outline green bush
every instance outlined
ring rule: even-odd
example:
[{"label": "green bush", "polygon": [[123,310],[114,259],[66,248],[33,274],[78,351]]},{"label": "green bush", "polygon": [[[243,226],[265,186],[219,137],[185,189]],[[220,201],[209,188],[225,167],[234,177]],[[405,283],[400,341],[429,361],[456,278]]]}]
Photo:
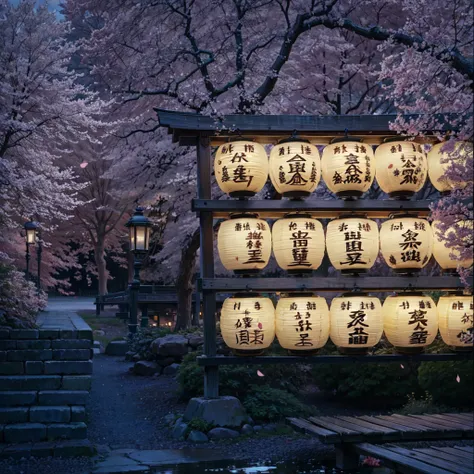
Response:
[{"label": "green bush", "polygon": [[200,431],[204,433],[206,433],[215,427],[212,423],[209,423],[204,420],[200,418],[192,418],[188,424],[188,431],[195,430]]},{"label": "green bush", "polygon": [[[474,401],[474,386],[473,361],[468,361],[456,362],[430,362],[422,363],[418,370],[418,378],[421,388],[431,394],[435,403],[443,404],[460,409],[465,408],[472,408]],[[456,380],[459,375],[459,382]]]},{"label": "green bush", "polygon": [[406,404],[401,408],[395,412],[402,415],[414,415],[431,414],[442,413],[446,411],[446,407],[438,405],[434,403],[432,395],[430,393],[426,392],[424,396],[423,395],[417,399],[414,393],[407,396],[408,400]]},{"label": "green bush", "polygon": [[267,386],[250,385],[248,389],[247,393],[242,402],[248,413],[254,420],[276,421],[288,417],[293,417],[310,416],[315,414],[315,409],[308,406],[299,401],[294,395],[284,390],[274,388]]}]

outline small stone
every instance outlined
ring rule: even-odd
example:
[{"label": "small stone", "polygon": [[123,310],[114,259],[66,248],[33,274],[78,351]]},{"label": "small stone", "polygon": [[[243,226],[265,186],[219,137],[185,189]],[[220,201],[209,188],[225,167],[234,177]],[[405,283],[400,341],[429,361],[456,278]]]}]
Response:
[{"label": "small stone", "polygon": [[183,356],[187,354],[189,349],[188,346],[188,339],[184,336],[177,334],[171,334],[154,340],[151,345],[151,349],[153,353],[164,356],[168,356],[177,357]]},{"label": "small stone", "polygon": [[250,424],[246,424],[242,427],[241,432],[244,435],[248,435],[253,434],[254,430],[252,426]]},{"label": "small stone", "polygon": [[262,431],[267,432],[274,432],[278,429],[278,425],[274,423],[270,423],[262,426]]},{"label": "small stone", "polygon": [[191,335],[188,340],[188,345],[194,349],[196,349],[204,344],[204,337],[201,335]]},{"label": "small stone", "polygon": [[140,354],[134,354],[131,358],[132,361],[135,362],[136,362],[140,361],[141,357]]},{"label": "small stone", "polygon": [[258,432],[262,431],[262,426],[260,425],[255,425],[254,427],[253,425],[253,430],[254,432]]},{"label": "small stone", "polygon": [[166,425],[170,426],[170,425],[174,423],[175,419],[175,415],[171,413],[167,415],[163,417],[163,419]]},{"label": "small stone", "polygon": [[163,375],[169,375],[173,376],[177,374],[178,370],[179,370],[180,364],[174,363],[168,366],[163,369]]},{"label": "small stone", "polygon": [[172,435],[173,439],[180,440],[184,440],[188,425],[185,423],[180,423],[175,425],[172,431]]},{"label": "small stone", "polygon": [[175,359],[174,357],[159,357],[159,355],[156,361],[160,366],[165,367],[170,365],[174,363]]},{"label": "small stone", "polygon": [[130,361],[132,360],[132,358],[135,354],[136,353],[132,351],[128,351],[125,355],[125,360]]},{"label": "small stone", "polygon": [[204,443],[209,441],[209,440],[208,436],[204,433],[200,431],[194,430],[192,430],[189,435],[188,437],[188,441],[196,443]]},{"label": "small stone", "polygon": [[128,342],[123,340],[118,340],[116,341],[111,341],[107,346],[105,352],[106,355],[119,356],[125,356],[125,355],[128,351]]},{"label": "small stone", "polygon": [[222,439],[226,439],[235,438],[239,436],[239,432],[231,429],[225,428],[213,428],[213,429],[209,431],[208,436],[211,439],[215,439],[217,440]]},{"label": "small stone", "polygon": [[97,340],[93,341],[93,347],[97,347],[100,348],[101,346],[101,342]]},{"label": "small stone", "polygon": [[94,336],[105,336],[105,331],[103,330],[94,330],[93,333]]},{"label": "small stone", "polygon": [[151,376],[160,371],[162,369],[155,362],[145,361],[140,361],[136,362],[133,369],[135,374],[145,376]]}]

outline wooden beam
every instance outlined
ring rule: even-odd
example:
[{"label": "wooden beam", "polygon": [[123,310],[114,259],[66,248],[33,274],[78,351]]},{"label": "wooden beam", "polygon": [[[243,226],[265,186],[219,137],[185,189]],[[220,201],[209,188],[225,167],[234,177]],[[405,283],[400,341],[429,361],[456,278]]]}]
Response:
[{"label": "wooden beam", "polygon": [[[458,276],[440,276],[436,277],[422,276],[367,277],[359,276],[360,277],[339,276],[335,277],[315,277],[245,278],[241,277],[231,278],[200,279],[200,287],[202,291],[209,291],[227,293],[247,291],[260,291],[273,293],[280,291],[286,292],[311,291],[340,292],[348,292],[356,290],[371,292],[387,292],[411,290],[440,291],[457,291],[464,287]],[[472,287],[472,276],[468,280],[468,284]]]},{"label": "wooden beam", "polygon": [[326,218],[337,217],[342,214],[355,213],[373,218],[388,218],[391,214],[403,212],[415,213],[421,217],[427,217],[430,212],[430,205],[434,202],[430,201],[368,200],[346,201],[338,199],[330,200],[308,200],[302,201],[282,199],[278,200],[215,200],[193,199],[192,204],[192,210],[196,212],[209,211],[213,213],[214,218],[228,218],[231,213],[242,212],[258,213],[261,218],[274,218],[281,217],[288,213],[301,212],[310,214],[316,218]]},{"label": "wooden beam", "polygon": [[258,365],[281,364],[340,364],[363,363],[399,363],[405,361],[415,362],[438,361],[462,361],[473,360],[473,353],[459,352],[455,353],[434,354],[430,353],[414,355],[394,354],[368,355],[354,356],[332,355],[298,356],[256,356],[252,357],[238,356],[201,356],[197,358],[198,364],[202,366],[225,365]]}]

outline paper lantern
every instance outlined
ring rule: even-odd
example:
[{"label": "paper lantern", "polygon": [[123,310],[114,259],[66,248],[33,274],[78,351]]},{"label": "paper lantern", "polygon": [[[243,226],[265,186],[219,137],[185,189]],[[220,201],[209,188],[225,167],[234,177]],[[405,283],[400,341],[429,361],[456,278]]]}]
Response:
[{"label": "paper lantern", "polygon": [[381,252],[384,259],[388,266],[398,273],[410,273],[418,271],[428,263],[431,257],[433,248],[433,238],[431,226],[425,219],[414,217],[403,216],[392,218],[382,223],[380,233],[380,242]]},{"label": "paper lantern", "polygon": [[467,185],[467,181],[461,181],[462,177],[460,174],[460,181],[453,181],[444,176],[452,160],[460,164],[464,167],[467,156],[472,155],[473,151],[472,144],[468,142],[460,142],[456,143],[454,150],[450,153],[440,151],[446,144],[444,141],[433,146],[427,155],[428,173],[431,182],[436,189],[441,192],[448,192],[455,188],[462,189]]},{"label": "paper lantern", "polygon": [[[432,223],[433,241],[433,255],[439,265],[443,270],[450,271],[455,271],[458,267],[467,268],[473,264],[472,252],[470,258],[460,260],[455,257],[459,257],[461,248],[457,247],[446,247],[446,241],[440,237],[438,228],[439,222],[435,221]],[[466,248],[472,248],[473,230],[473,221],[463,221],[448,229],[446,233],[448,235],[452,233],[459,235],[462,232],[461,242],[465,238]]]},{"label": "paper lantern", "polygon": [[334,298],[331,303],[330,312],[330,336],[331,340],[338,348],[341,353],[364,354],[380,341],[383,331],[382,306],[379,299],[365,294],[361,294],[355,295],[349,294]]},{"label": "paper lantern", "polygon": [[438,304],[439,328],[442,339],[446,344],[451,346],[456,350],[472,350],[474,342],[474,312],[473,299],[472,295],[454,295],[450,296],[444,296],[440,297]]},{"label": "paper lantern", "polygon": [[320,180],[321,172],[320,156],[317,148],[306,140],[296,139],[289,139],[282,141],[271,150],[269,163],[270,167],[270,179],[277,192],[286,197],[305,197],[315,190]]},{"label": "paper lantern", "polygon": [[272,244],[270,227],[266,221],[258,218],[253,214],[245,215],[240,215],[232,216],[232,218],[221,223],[218,233],[217,243],[219,257],[224,267],[237,273],[255,273],[264,268],[268,263],[271,253],[271,248]]},{"label": "paper lantern", "polygon": [[392,141],[378,146],[375,152],[376,179],[381,189],[391,197],[396,198],[407,198],[411,196],[422,188],[426,180],[427,174],[427,160],[425,154],[421,145],[414,142],[404,141]]},{"label": "paper lantern", "polygon": [[326,246],[329,258],[332,265],[343,273],[363,273],[372,267],[376,260],[379,250],[379,235],[377,223],[369,219],[349,216],[333,220],[327,225],[326,240]]},{"label": "paper lantern", "polygon": [[350,141],[346,139],[340,139],[344,141],[337,140],[326,146],[323,152],[321,162],[322,176],[328,188],[339,197],[344,198],[356,198],[361,196],[370,188],[375,176],[375,164],[374,155],[371,145],[362,144],[358,141]]},{"label": "paper lantern", "polygon": [[278,264],[281,268],[294,273],[298,273],[309,272],[318,268],[321,264],[325,250],[325,243],[323,225],[317,220],[308,215],[295,214],[278,220],[273,224],[272,233],[273,251]]},{"label": "paper lantern", "polygon": [[432,298],[421,294],[412,293],[410,294],[395,296],[388,296],[385,301],[382,308],[384,323],[384,329],[385,335],[390,343],[394,346],[398,352],[405,353],[412,353],[423,352],[423,348],[431,344],[434,340],[437,334],[438,328],[438,314],[436,306]]},{"label": "paper lantern", "polygon": [[214,167],[216,180],[221,190],[233,197],[238,197],[253,196],[263,188],[267,180],[268,174],[268,158],[265,149],[261,144],[246,140],[239,140],[230,142],[220,146],[217,151],[215,156]]},{"label": "paper lantern", "polygon": [[294,354],[307,355],[314,353],[326,344],[329,336],[329,310],[325,299],[321,297],[317,297],[311,294],[299,293],[280,298],[276,307],[276,335],[281,346]]},{"label": "paper lantern", "polygon": [[237,355],[256,355],[261,354],[263,350],[269,347],[273,341],[275,336],[275,310],[271,299],[258,296],[237,296],[228,298],[224,301],[221,312],[220,325],[222,336],[226,345],[232,349]]}]

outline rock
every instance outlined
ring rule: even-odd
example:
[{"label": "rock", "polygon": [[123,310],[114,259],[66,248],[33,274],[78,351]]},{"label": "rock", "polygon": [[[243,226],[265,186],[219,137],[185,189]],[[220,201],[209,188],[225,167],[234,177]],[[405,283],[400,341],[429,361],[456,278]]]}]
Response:
[{"label": "rock", "polygon": [[170,426],[170,425],[174,424],[175,420],[175,415],[171,413],[167,415],[163,418],[163,419],[166,424],[166,425]]},{"label": "rock", "polygon": [[147,376],[151,376],[160,371],[161,370],[159,366],[154,362],[144,361],[139,361],[135,363],[134,368],[133,370],[135,374],[140,375]]},{"label": "rock", "polygon": [[128,342],[123,340],[118,340],[116,341],[111,341],[107,346],[105,352],[107,355],[120,356],[125,356],[125,355],[128,351]]},{"label": "rock", "polygon": [[137,362],[141,359],[140,354],[134,354],[131,359],[133,362]]},{"label": "rock", "polygon": [[163,375],[169,375],[173,376],[177,374],[178,370],[179,370],[180,364],[174,363],[168,366],[163,369]]},{"label": "rock", "polygon": [[253,426],[253,430],[254,432],[258,432],[262,431],[262,426],[258,425],[254,425],[256,426]]},{"label": "rock", "polygon": [[160,366],[165,367],[170,365],[174,363],[175,362],[175,358],[173,357],[159,357],[156,361]]},{"label": "rock", "polygon": [[204,344],[204,337],[201,335],[192,335],[188,337],[188,343],[191,348],[196,349]]},{"label": "rock", "polygon": [[235,438],[239,436],[239,432],[231,429],[225,428],[213,428],[213,429],[209,431],[208,435],[209,439],[215,439],[217,440],[222,439],[226,439]]},{"label": "rock", "polygon": [[135,354],[136,353],[132,351],[128,351],[125,355],[125,360],[130,361],[132,360],[132,358]]},{"label": "rock", "polygon": [[188,441],[196,443],[204,443],[209,441],[209,440],[208,436],[204,433],[200,431],[194,430],[192,430],[189,435],[188,437]]},{"label": "rock", "polygon": [[189,349],[188,346],[188,342],[187,338],[181,335],[175,334],[171,334],[154,340],[151,345],[152,352],[159,355],[166,356],[179,357],[183,356],[187,354]]},{"label": "rock", "polygon": [[250,424],[246,424],[242,427],[241,432],[241,434],[246,435],[248,435],[253,434],[254,430],[252,426]]},{"label": "rock", "polygon": [[100,348],[101,346],[102,345],[100,341],[96,340],[94,341],[93,342],[93,347],[97,347]]},{"label": "rock", "polygon": [[192,398],[189,402],[183,417],[184,421],[189,421],[195,418],[199,418],[215,426],[222,427],[239,428],[244,424],[248,423],[248,416],[240,401],[235,397],[227,396],[223,396],[216,399]]},{"label": "rock", "polygon": [[97,329],[99,330],[94,330],[93,332],[93,336],[105,336],[105,331],[103,330]]},{"label": "rock", "polygon": [[278,425],[274,423],[270,423],[262,426],[262,431],[272,433],[270,432],[274,432],[278,429]]},{"label": "rock", "polygon": [[184,440],[187,429],[187,423],[176,423],[172,431],[172,437],[177,440]]}]

